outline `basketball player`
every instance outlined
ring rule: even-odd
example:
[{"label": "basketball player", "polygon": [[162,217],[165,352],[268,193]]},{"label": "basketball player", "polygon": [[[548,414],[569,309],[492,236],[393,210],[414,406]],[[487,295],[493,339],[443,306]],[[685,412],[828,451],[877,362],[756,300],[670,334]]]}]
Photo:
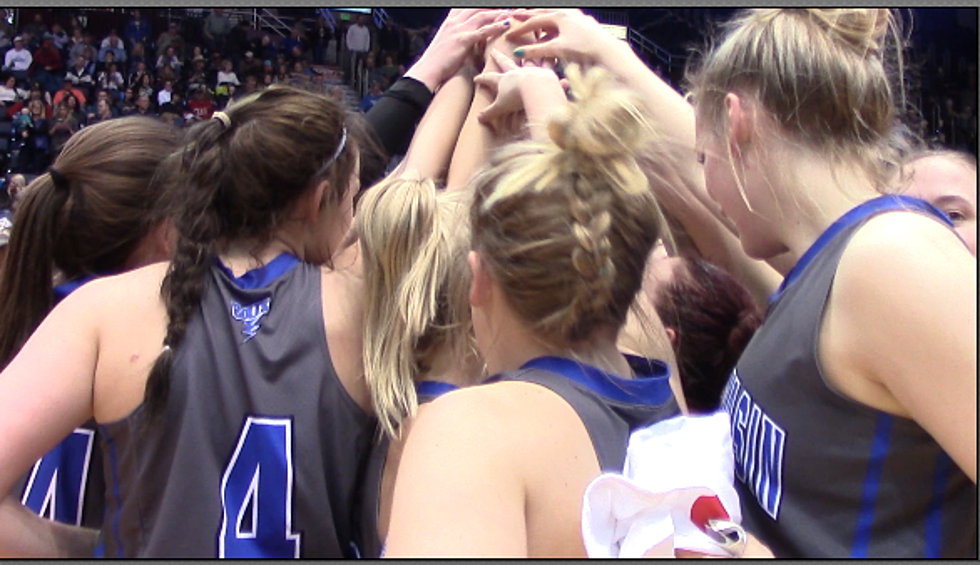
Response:
[{"label": "basketball player", "polygon": [[976,555],[976,264],[944,218],[922,201],[884,195],[892,176],[884,164],[898,161],[889,144],[896,110],[888,72],[889,41],[898,35],[894,13],[883,9],[771,9],[746,11],[727,25],[726,34],[692,75],[694,108],[640,64],[626,47],[605,39],[581,13],[543,13],[513,30],[550,29],[549,42],[526,49],[527,57],[588,58],[641,87],[646,115],[677,143],[671,159],[660,162],[673,182],[707,191],[734,225],[745,254],[760,261],[786,255],[794,265],[772,299],[766,319],[738,363],[723,400],[732,417],[736,468],[745,522],[780,557],[964,557]]},{"label": "basketball player", "polygon": [[[621,471],[630,428],[679,413],[661,363],[634,358],[633,365],[616,349],[616,335],[641,284],[646,257],[660,231],[654,202],[631,151],[639,141],[641,125],[628,109],[628,98],[598,74],[573,83],[576,107],[548,127],[551,139],[505,146],[474,182],[475,198],[471,215],[474,251],[469,258],[474,278],[470,295],[478,347],[490,373],[498,375],[487,384],[449,393],[433,401],[414,423],[398,470],[388,540],[388,556],[464,556],[584,556],[580,513],[584,489],[604,468]],[[521,83],[553,108],[564,106],[565,96],[553,72],[528,71]],[[532,136],[546,127],[532,120]],[[649,378],[631,380],[633,372]]]},{"label": "basketball player", "polygon": [[[11,236],[9,264],[0,279],[0,366],[6,366],[54,305],[77,288],[95,278],[115,274],[169,258],[172,245],[165,216],[168,194],[158,176],[158,166],[178,147],[177,132],[158,121],[138,118],[124,118],[97,124],[72,136],[46,175],[40,175],[24,193],[18,211],[19,220]],[[69,524],[97,528],[102,525],[104,490],[101,453],[95,444],[95,422],[90,422],[70,434],[57,448],[41,459],[15,485],[11,494],[36,513]],[[62,281],[52,290],[51,282],[53,278]]]},{"label": "basketball player", "polygon": [[[285,87],[275,87],[248,98],[193,129],[180,156],[179,207],[174,216],[178,237],[173,261],[90,282],[73,293],[50,314],[0,376],[0,418],[5,432],[0,440],[0,488],[5,489],[40,456],[81,423],[93,417],[99,423],[106,475],[106,519],[100,540],[106,557],[341,557],[352,553],[352,498],[374,429],[368,391],[361,376],[358,301],[351,299],[353,283],[340,243],[351,223],[352,198],[357,189],[357,147],[354,126],[333,99]],[[97,540],[91,531],[46,527],[7,501],[0,508],[0,551],[9,555],[92,555]]]},{"label": "basketball player", "polygon": [[908,194],[926,200],[944,212],[953,222],[955,229],[976,258],[977,218],[977,166],[976,157],[962,152],[944,150],[924,152],[912,158],[907,164],[911,177]]}]

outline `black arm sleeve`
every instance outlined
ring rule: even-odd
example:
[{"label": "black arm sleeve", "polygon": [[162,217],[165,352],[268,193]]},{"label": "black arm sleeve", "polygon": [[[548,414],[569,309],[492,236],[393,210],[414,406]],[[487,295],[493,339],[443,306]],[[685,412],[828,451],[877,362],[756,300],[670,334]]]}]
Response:
[{"label": "black arm sleeve", "polygon": [[388,155],[404,154],[408,147],[416,126],[423,116],[433,98],[433,93],[421,82],[409,77],[403,77],[398,80],[374,105],[366,115],[367,121]]}]

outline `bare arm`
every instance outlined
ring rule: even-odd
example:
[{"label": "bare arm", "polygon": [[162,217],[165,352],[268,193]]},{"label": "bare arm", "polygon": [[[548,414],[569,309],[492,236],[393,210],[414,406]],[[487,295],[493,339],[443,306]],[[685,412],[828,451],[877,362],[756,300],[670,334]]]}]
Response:
[{"label": "bare arm", "polygon": [[[27,472],[33,463],[53,448],[77,427],[92,417],[94,375],[98,357],[98,338],[94,322],[98,309],[74,294],[51,312],[0,376],[0,477],[0,492],[9,493],[15,480]],[[22,508],[15,499],[0,502],[0,554],[14,556],[92,556],[95,540],[94,532],[62,525],[55,525]]]},{"label": "bare arm", "polygon": [[439,90],[415,133],[405,158],[398,168],[424,178],[440,179],[445,175],[449,167],[450,160],[473,97],[472,68],[465,65]]},{"label": "bare arm", "polygon": [[914,420],[929,433],[973,481],[977,481],[977,263],[954,233],[928,218],[906,214],[886,214],[872,220],[852,240],[839,265],[821,339],[838,345],[834,351],[822,345],[821,356],[834,355],[836,370],[830,375],[831,381],[870,381],[859,401],[882,399],[886,407],[898,405],[894,412]]}]

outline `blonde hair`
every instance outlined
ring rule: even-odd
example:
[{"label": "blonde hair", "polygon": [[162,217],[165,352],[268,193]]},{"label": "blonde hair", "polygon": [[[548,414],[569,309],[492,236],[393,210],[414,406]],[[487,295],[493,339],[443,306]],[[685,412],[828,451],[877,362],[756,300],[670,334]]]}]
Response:
[{"label": "blonde hair", "polygon": [[899,17],[889,9],[792,9],[747,9],[728,24],[722,40],[688,74],[689,87],[697,106],[698,119],[709,125],[717,135],[727,130],[725,98],[729,92],[754,99],[789,141],[825,154],[837,161],[856,160],[879,189],[886,187],[906,141],[892,134],[906,103],[902,79],[902,38]]},{"label": "blonde hair", "polygon": [[559,346],[573,346],[587,339],[594,327],[621,328],[642,282],[647,257],[663,228],[662,216],[635,155],[648,138],[649,130],[629,91],[616,87],[606,71],[595,67],[583,76],[575,65],[566,69],[574,100],[548,126],[550,141],[517,143],[501,148],[474,181],[475,199],[470,213],[474,245],[515,312],[545,341]]},{"label": "blonde hair", "polygon": [[433,181],[391,177],[367,191],[359,203],[355,226],[360,238],[364,272],[365,304],[363,363],[375,410],[384,432],[397,438],[404,419],[415,414],[418,403],[414,384],[424,375],[435,355],[448,349],[456,366],[463,367],[472,348],[468,296],[470,276],[466,258],[469,240],[464,211],[469,197],[465,192],[448,193],[437,191]]}]

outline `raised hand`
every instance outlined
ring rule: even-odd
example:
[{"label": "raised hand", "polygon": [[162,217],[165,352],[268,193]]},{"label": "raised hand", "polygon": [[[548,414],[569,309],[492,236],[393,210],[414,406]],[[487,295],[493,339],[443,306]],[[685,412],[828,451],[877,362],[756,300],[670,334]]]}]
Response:
[{"label": "raised hand", "polygon": [[536,9],[538,10],[519,10],[512,14],[513,19],[520,22],[506,33],[504,37],[521,36],[533,33],[538,39],[536,43],[518,48],[514,54],[520,58],[538,60],[549,58],[557,58],[566,63],[576,63],[587,65],[602,63],[605,57],[614,56],[618,40],[605,31],[595,19],[577,10]]},{"label": "raised hand", "polygon": [[443,83],[455,74],[466,62],[473,51],[474,46],[500,34],[508,28],[511,22],[507,19],[509,12],[505,10],[461,9],[452,9],[436,33],[420,59],[405,74],[422,82],[433,92]]}]

